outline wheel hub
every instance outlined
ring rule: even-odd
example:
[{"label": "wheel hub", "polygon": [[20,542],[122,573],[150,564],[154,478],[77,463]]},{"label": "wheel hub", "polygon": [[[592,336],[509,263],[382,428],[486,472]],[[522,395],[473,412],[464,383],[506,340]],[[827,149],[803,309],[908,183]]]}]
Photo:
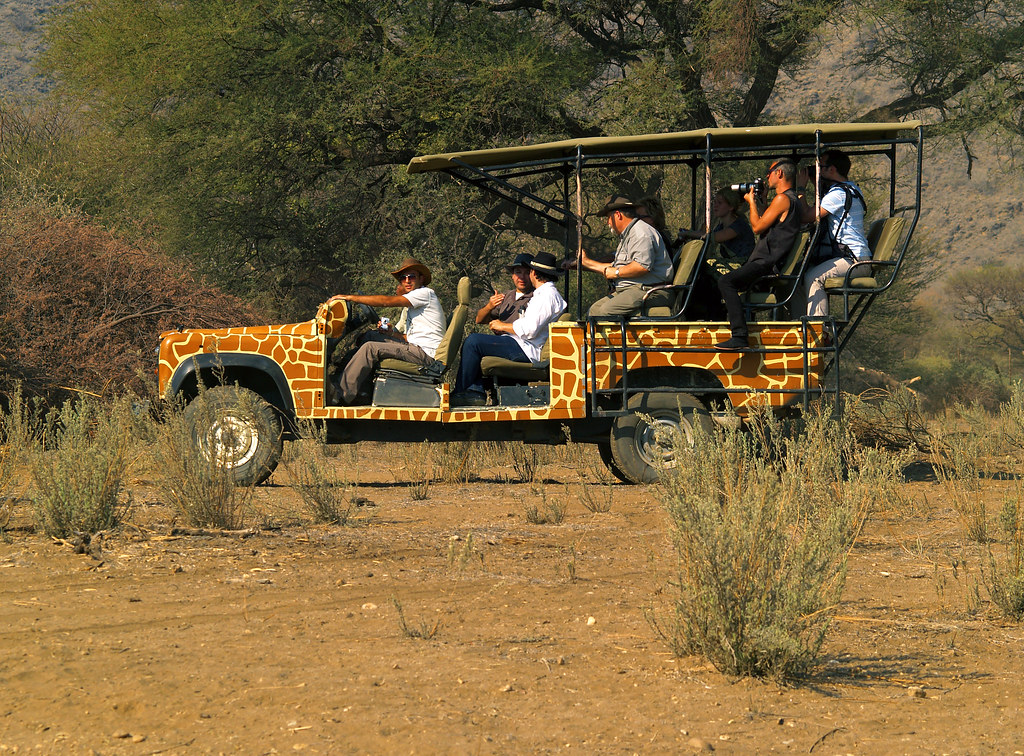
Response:
[{"label": "wheel hub", "polygon": [[673,439],[677,434],[682,433],[686,438],[688,442],[693,443],[689,427],[673,416],[652,417],[649,422],[642,422],[637,425],[634,438],[636,451],[646,464],[657,469],[673,467],[675,463]]},{"label": "wheel hub", "polygon": [[258,434],[252,424],[236,416],[229,415],[220,417],[212,426],[208,434],[208,446],[211,450],[218,464],[224,467],[236,467],[245,464],[252,459],[256,452],[258,444]]}]

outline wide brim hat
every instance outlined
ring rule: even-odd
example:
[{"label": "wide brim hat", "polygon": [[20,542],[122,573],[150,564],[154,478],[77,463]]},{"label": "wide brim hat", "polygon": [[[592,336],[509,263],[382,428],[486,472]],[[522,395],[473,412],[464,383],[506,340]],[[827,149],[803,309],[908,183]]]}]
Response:
[{"label": "wide brim hat", "polygon": [[416,259],[411,257],[405,259],[397,269],[391,272],[392,276],[398,279],[401,274],[411,269],[416,271],[422,275],[424,285],[429,284],[432,278],[429,268]]},{"label": "wide brim hat", "polygon": [[635,209],[638,205],[631,200],[621,195],[612,195],[602,208],[597,213],[598,216],[607,216],[615,211],[625,209]]},{"label": "wide brim hat", "polygon": [[534,256],[527,253],[521,253],[516,255],[512,263],[506,266],[506,271],[510,273],[517,267],[529,267],[531,262],[534,260]]},{"label": "wide brim hat", "polygon": [[555,258],[551,253],[541,252],[534,257],[529,264],[530,268],[548,276],[552,276],[556,277],[561,276],[564,272],[558,264]]}]

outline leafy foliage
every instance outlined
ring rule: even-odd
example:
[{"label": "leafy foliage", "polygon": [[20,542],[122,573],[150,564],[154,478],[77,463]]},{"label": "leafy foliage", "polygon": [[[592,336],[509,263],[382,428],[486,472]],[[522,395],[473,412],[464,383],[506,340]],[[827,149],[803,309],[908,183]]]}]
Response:
[{"label": "leafy foliage", "polygon": [[970,326],[973,338],[986,345],[999,347],[1010,350],[1016,354],[1024,353],[1024,268],[992,264],[955,273],[948,279],[945,286],[954,303],[954,317]]},{"label": "leafy foliage", "polygon": [[133,440],[130,401],[121,399],[107,406],[87,398],[74,403],[69,401],[48,416],[40,438],[30,452],[30,466],[35,492],[33,500],[37,521],[42,531],[53,537],[66,538],[77,533],[93,534],[116,526],[127,517],[130,503],[121,490],[132,459]]}]

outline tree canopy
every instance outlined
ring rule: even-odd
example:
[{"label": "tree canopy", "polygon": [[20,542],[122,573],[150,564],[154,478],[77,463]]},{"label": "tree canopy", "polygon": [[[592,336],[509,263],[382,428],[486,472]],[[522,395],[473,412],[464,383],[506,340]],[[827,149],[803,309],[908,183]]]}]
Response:
[{"label": "tree canopy", "polygon": [[402,169],[412,155],[561,138],[759,124],[786,74],[800,70],[843,18],[847,31],[870,29],[858,66],[884,75],[894,86],[889,102],[873,102],[860,116],[871,121],[935,112],[943,128],[969,134],[997,123],[1012,132],[1019,121],[1020,6],[967,0],[873,0],[856,8],[833,0],[388,0],[371,4],[340,0],[151,0],[72,0],[50,23],[46,67],[60,84],[59,97],[74,112],[75,134],[59,172],[63,188],[87,210],[116,223],[142,218],[160,231],[166,247],[189,257],[217,280],[248,296],[269,292],[303,307],[340,287],[380,287],[379,271],[411,252],[457,273],[480,267],[489,245],[516,243],[514,208],[452,201],[463,191],[432,178],[408,177]]}]

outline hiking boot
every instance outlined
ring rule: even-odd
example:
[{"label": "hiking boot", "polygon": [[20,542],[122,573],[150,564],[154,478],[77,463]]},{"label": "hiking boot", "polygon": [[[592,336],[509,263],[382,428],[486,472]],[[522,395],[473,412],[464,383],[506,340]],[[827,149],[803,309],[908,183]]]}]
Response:
[{"label": "hiking boot", "polygon": [[734,336],[724,342],[715,345],[715,348],[722,351],[740,351],[749,349],[748,337],[740,337]]}]

